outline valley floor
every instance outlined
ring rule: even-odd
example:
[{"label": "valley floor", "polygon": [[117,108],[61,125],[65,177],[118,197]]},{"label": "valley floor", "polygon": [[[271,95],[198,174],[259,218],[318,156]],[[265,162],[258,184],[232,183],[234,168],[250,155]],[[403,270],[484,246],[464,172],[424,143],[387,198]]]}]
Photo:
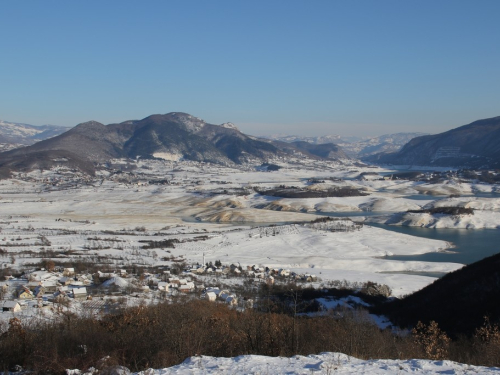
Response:
[{"label": "valley floor", "polygon": [[[416,274],[449,272],[461,268],[461,264],[412,261],[397,261],[384,258],[393,255],[408,255],[448,251],[449,243],[404,235],[365,225],[356,230],[345,232],[313,229],[297,224],[285,225],[274,233],[257,228],[278,224],[307,222],[318,218],[320,213],[346,211],[363,211],[369,214],[372,210],[396,212],[403,209],[419,207],[429,201],[415,201],[402,197],[402,191],[413,192],[415,185],[407,181],[360,181],[352,178],[360,175],[363,169],[292,167],[275,172],[262,172],[227,168],[187,162],[141,161],[133,174],[104,172],[92,181],[79,181],[75,176],[62,171],[49,171],[21,174],[12,179],[0,181],[1,234],[0,247],[5,249],[1,263],[19,269],[38,262],[51,250],[56,261],[106,259],[107,265],[118,269],[138,265],[148,267],[173,264],[167,258],[176,257],[190,263],[214,262],[218,260],[225,264],[238,263],[243,266],[258,265],[271,268],[287,268],[293,272],[314,274],[323,284],[336,279],[354,282],[372,281],[390,286],[395,296],[408,294],[432,282],[435,278]],[[252,188],[270,188],[279,184],[299,186],[310,191],[346,186],[366,191],[366,196],[320,198],[284,199],[257,194]],[[141,250],[141,242],[159,239],[177,239],[183,241],[171,249]],[[37,239],[43,235],[51,245],[42,247]],[[168,180],[168,184],[155,182],[161,179]],[[311,184],[310,179],[323,180]]]}]

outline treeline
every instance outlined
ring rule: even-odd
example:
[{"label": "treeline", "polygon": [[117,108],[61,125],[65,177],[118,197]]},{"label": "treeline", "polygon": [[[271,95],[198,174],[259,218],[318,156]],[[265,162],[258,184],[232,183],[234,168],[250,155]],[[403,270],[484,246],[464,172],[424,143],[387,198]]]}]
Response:
[{"label": "treeline", "polygon": [[349,187],[332,188],[324,190],[310,190],[304,189],[297,187],[291,187],[279,186],[281,187],[270,189],[255,189],[256,192],[262,195],[278,197],[285,198],[315,198],[338,197],[363,196],[369,195],[370,194],[361,191],[361,190]]},{"label": "treeline", "polygon": [[475,211],[471,208],[459,207],[435,207],[433,208],[417,210],[409,210],[406,212],[413,213],[423,213],[435,214],[458,215],[473,215]]},{"label": "treeline", "polygon": [[78,317],[69,312],[63,313],[60,321],[37,321],[25,322],[15,318],[11,319],[8,330],[0,336],[0,370],[12,370],[17,366],[36,373],[64,373],[66,369],[87,369],[93,365],[104,373],[115,365],[122,365],[136,371],[152,368],[161,368],[179,364],[189,356],[202,355],[231,357],[248,354],[279,356],[305,355],[327,351],[341,352],[360,358],[385,358],[404,359],[413,358],[450,359],[470,364],[500,365],[500,346],[487,335],[495,330],[479,333],[472,338],[452,341],[434,324],[418,326],[410,335],[395,335],[389,330],[381,330],[370,322],[363,311],[340,310],[323,316],[310,317],[273,313],[262,313],[251,309],[241,312],[228,308],[224,305],[197,300],[192,300],[171,304],[165,303],[147,307],[143,306],[127,309],[117,314],[104,316],[99,320],[89,317]]},{"label": "treeline", "polygon": [[140,248],[145,249],[151,249],[162,248],[160,249],[167,248],[175,248],[175,244],[180,242],[179,240],[174,238],[175,239],[168,239],[156,241],[148,240],[140,240],[137,242],[143,243],[147,243],[147,245],[144,245]]},{"label": "treeline", "polygon": [[497,299],[500,294],[500,254],[496,254],[447,274],[424,288],[404,298],[395,300],[389,303],[382,304],[372,309],[374,313],[381,314],[389,317],[391,321],[404,327],[416,325],[419,320],[425,322],[436,321],[439,325],[449,336],[456,338],[464,335],[471,336],[483,323],[486,316],[494,323],[500,324],[500,304]]}]

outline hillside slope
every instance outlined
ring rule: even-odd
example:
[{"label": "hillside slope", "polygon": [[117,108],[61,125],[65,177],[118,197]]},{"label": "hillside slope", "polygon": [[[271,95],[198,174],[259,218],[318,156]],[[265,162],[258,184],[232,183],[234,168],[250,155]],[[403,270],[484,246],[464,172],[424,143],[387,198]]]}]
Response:
[{"label": "hillside slope", "polygon": [[454,166],[494,168],[500,166],[500,116],[481,120],[435,135],[429,135],[415,138],[408,142],[400,151],[390,154],[379,154],[366,160],[374,162],[403,165],[442,166]]},{"label": "hillside slope", "polygon": [[419,321],[427,323],[433,320],[437,322],[440,328],[453,335],[464,334],[471,334],[484,323],[484,317],[488,316],[492,323],[500,322],[500,304],[497,299],[500,294],[500,253],[448,274],[421,290],[402,299],[390,303],[382,307],[380,312],[387,315],[392,321],[402,326],[414,326]]}]

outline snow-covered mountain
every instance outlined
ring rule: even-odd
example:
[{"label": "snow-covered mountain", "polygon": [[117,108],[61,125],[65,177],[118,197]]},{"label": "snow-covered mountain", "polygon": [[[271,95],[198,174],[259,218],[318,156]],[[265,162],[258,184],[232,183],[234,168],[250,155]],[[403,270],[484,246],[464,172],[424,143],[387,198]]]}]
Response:
[{"label": "snow-covered mountain", "polygon": [[277,134],[266,136],[261,138],[266,138],[278,141],[290,143],[294,142],[303,141],[314,144],[322,144],[331,143],[338,144],[342,142],[341,137],[338,135],[311,136],[301,136],[293,135]]},{"label": "snow-covered mountain", "polygon": [[396,133],[373,137],[354,137],[348,136],[344,137],[339,135],[327,135],[314,137],[278,134],[265,137],[272,140],[290,143],[304,141],[313,144],[322,144],[333,143],[341,147],[348,156],[356,158],[360,158],[379,153],[383,153],[396,152],[403,146],[412,139],[419,136],[426,135],[425,133]]},{"label": "snow-covered mountain", "polygon": [[500,116],[483,119],[437,134],[414,138],[399,151],[388,155],[375,155],[370,161],[384,164],[407,165],[454,167],[482,169],[497,169],[500,165]]},{"label": "snow-covered mountain", "polygon": [[55,125],[48,125],[36,126],[27,124],[11,122],[0,120],[0,151],[6,151],[11,149],[34,144],[39,141],[53,137],[69,130],[69,128]]},{"label": "snow-covered mountain", "polygon": [[349,156],[354,156],[360,158],[379,153],[383,153],[396,152],[412,139],[420,136],[427,135],[426,133],[401,133],[389,134],[376,137],[367,137],[362,140],[354,142],[341,142],[339,144]]},{"label": "snow-covered mountain", "polygon": [[27,170],[54,165],[62,158],[69,160],[72,167],[88,172],[90,164],[107,162],[115,158],[162,158],[170,160],[188,160],[208,162],[224,165],[242,164],[251,162],[260,164],[276,158],[302,157],[317,160],[323,159],[337,161],[350,159],[338,146],[331,144],[316,145],[305,142],[287,143],[252,137],[240,132],[233,123],[225,123],[221,125],[209,124],[201,119],[182,112],[173,112],[162,115],[158,114],[149,116],[141,120],[131,120],[116,124],[105,125],[95,121],[89,121],[78,125],[64,133],[32,145],[4,152],[0,156],[0,166],[8,170]]}]

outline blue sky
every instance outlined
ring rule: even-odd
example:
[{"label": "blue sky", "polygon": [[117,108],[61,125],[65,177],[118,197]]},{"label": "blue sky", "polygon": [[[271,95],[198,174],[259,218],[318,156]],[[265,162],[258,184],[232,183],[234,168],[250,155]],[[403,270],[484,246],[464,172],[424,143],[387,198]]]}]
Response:
[{"label": "blue sky", "polygon": [[361,136],[414,131],[437,133],[480,119],[500,115],[500,1],[423,0],[419,1],[292,0],[214,1],[13,1],[1,0],[0,5],[0,119],[39,125],[46,123],[70,126],[92,119],[106,124],[145,117],[151,114],[184,111],[212,123],[234,122],[245,133],[256,135],[279,133],[306,135],[340,134]]}]

